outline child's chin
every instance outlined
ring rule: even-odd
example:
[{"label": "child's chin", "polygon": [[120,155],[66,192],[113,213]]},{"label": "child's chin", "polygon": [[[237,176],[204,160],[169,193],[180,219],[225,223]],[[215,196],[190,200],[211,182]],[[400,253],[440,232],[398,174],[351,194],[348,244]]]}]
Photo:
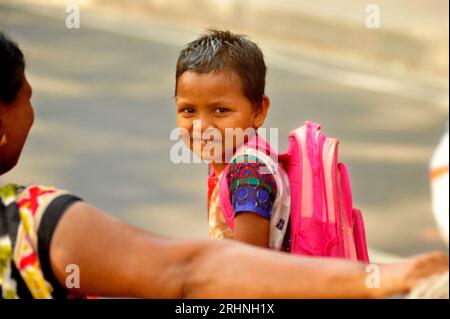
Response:
[{"label": "child's chin", "polygon": [[209,163],[213,162],[215,163],[219,163],[223,162],[223,157],[221,156],[217,156],[217,158],[214,154],[210,155],[201,154],[195,153],[197,157],[198,157],[203,161],[205,161]]},{"label": "child's chin", "polygon": [[219,158],[217,158],[213,156],[204,156],[203,155],[202,160],[209,162],[210,164],[211,162],[218,163],[222,162],[222,160],[219,156]]}]

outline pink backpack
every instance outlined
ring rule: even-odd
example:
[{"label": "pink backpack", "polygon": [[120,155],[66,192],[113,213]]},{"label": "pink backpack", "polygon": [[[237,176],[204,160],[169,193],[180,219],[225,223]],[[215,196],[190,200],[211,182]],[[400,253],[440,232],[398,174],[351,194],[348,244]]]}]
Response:
[{"label": "pink backpack", "polygon": [[[368,263],[369,259],[367,248],[363,218],[361,212],[353,207],[350,181],[347,169],[344,164],[338,162],[338,140],[330,138],[321,133],[320,125],[312,122],[306,122],[304,126],[290,132],[287,153],[278,155],[278,163],[270,160],[274,155],[270,147],[262,138],[252,139],[245,147],[247,153],[253,148],[265,150],[254,155],[260,154],[267,167],[272,168],[271,172],[284,171],[276,177],[279,196],[275,199],[274,207],[283,206],[276,213],[272,212],[271,229],[271,248],[280,249],[280,236],[284,237],[287,228],[286,215],[282,210],[287,208],[290,221],[290,253],[295,254],[322,257],[332,257],[350,259]],[[220,199],[222,211],[229,226],[234,229],[234,216],[230,200],[228,185],[226,181],[226,174],[222,174],[220,185]],[[284,170],[275,170],[274,165],[280,165]],[[272,156],[265,156],[268,149]],[[289,187],[283,187],[283,180],[285,185],[289,183]]]}]

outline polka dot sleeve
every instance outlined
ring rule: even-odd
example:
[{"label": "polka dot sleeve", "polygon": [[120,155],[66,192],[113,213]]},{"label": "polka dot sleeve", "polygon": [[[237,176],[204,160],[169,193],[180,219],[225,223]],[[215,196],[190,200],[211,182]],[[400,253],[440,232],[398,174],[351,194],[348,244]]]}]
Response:
[{"label": "polka dot sleeve", "polygon": [[242,212],[253,212],[269,220],[271,219],[272,208],[277,192],[276,182],[272,174],[268,173],[265,164],[255,158],[251,159],[247,156],[242,156],[230,164],[227,174],[227,179],[230,190],[230,198],[235,216]]}]

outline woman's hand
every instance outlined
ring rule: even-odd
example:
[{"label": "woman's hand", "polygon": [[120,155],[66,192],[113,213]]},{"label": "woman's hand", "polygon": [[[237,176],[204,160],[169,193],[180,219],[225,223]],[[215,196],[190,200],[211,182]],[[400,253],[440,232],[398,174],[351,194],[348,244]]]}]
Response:
[{"label": "woman's hand", "polygon": [[433,252],[410,257],[399,263],[382,265],[381,268],[381,289],[373,291],[376,298],[383,298],[400,294],[406,294],[419,285],[420,283],[434,275],[439,275],[449,271],[449,257],[445,254],[441,252]]},{"label": "woman's hand", "polygon": [[408,291],[418,286],[423,280],[428,278],[434,275],[442,274],[449,271],[449,258],[446,254],[439,252],[435,252],[433,253],[424,254],[409,258],[405,262],[403,272],[403,278],[405,286]]}]

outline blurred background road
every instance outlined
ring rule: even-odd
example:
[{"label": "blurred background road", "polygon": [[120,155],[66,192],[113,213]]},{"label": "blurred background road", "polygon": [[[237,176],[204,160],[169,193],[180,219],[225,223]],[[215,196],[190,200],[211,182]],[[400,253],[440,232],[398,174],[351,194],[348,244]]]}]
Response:
[{"label": "blurred background road", "polygon": [[[216,18],[202,19],[185,10],[186,19],[180,19],[180,12],[171,12],[167,8],[139,6],[139,0],[128,2],[129,8],[111,0],[81,1],[81,29],[66,29],[64,1],[40,2],[0,0],[0,28],[20,44],[27,58],[27,74],[34,90],[33,101],[36,114],[36,121],[21,161],[13,172],[3,177],[2,181],[49,184],[67,189],[120,218],[156,233],[181,238],[207,238],[206,205],[207,166],[203,164],[173,164],[168,156],[173,143],[169,139],[170,132],[176,125],[174,98],[175,63],[180,49],[212,25],[229,27],[246,33],[263,48],[268,65],[267,92],[273,103],[265,126],[279,128],[280,150],[285,150],[288,131],[310,120],[322,123],[327,134],[341,138],[340,157],[350,168],[355,205],[363,210],[366,222],[368,241],[373,250],[404,256],[432,249],[447,250],[438,236],[431,212],[428,171],[428,163],[448,120],[448,28],[443,45],[441,35],[436,33],[444,23],[448,27],[448,1],[432,1],[427,14],[412,0],[410,6],[391,6],[386,22],[390,29],[365,38],[365,28],[352,28],[350,22],[335,26],[329,15],[339,14],[347,19],[364,16],[365,1],[360,1],[355,15],[348,7],[353,1],[343,1],[339,9],[335,1],[321,1],[323,19],[303,19],[303,28],[310,21],[311,35],[327,25],[335,34],[316,35],[323,43],[313,43],[299,34],[290,36],[275,21],[266,21],[269,30],[258,29],[261,22],[238,24],[235,14],[232,21]],[[399,37],[397,21],[405,17],[409,17],[414,36]],[[304,14],[317,13],[314,6],[304,5],[298,9]],[[365,42],[379,41],[377,46],[357,47]],[[339,39],[346,43],[343,47],[336,47]],[[276,29],[280,29],[284,37],[277,37]],[[261,1],[267,5],[279,2]]]}]

